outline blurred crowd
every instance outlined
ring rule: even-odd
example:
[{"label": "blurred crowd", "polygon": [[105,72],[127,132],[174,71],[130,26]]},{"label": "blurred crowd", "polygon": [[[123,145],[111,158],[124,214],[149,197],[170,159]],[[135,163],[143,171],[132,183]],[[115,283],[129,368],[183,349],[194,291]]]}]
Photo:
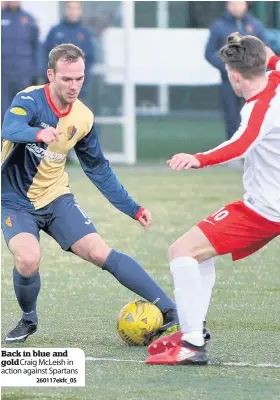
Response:
[{"label": "blurred crowd", "polygon": [[7,2],[1,2],[2,13],[1,18],[1,23],[2,27],[1,34],[2,53],[1,62],[1,79],[2,83],[1,94],[2,98],[1,107],[1,114],[2,118],[16,93],[29,86],[47,82],[46,72],[49,52],[55,45],[63,43],[72,43],[82,48],[86,55],[86,77],[84,86],[81,95],[82,99],[85,98],[88,87],[89,72],[94,62],[95,57],[91,31],[81,22],[82,10],[81,2],[65,2],[64,14],[59,24],[51,28],[44,42],[40,44],[39,37],[39,28],[34,17],[23,9],[20,1],[11,1]]},{"label": "blurred crowd", "polygon": [[26,87],[37,83],[39,72],[38,62],[39,38],[39,30],[34,18],[28,13],[21,9],[20,2],[14,1],[9,2],[1,2],[1,46],[2,50],[1,59],[1,118],[3,119],[4,113],[9,106],[15,94]]}]

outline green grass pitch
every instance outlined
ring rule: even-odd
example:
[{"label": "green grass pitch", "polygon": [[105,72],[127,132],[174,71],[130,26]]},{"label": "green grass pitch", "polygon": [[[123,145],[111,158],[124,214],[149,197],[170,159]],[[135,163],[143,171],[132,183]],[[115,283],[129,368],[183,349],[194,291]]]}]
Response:
[{"label": "green grass pitch", "polygon": [[[280,244],[278,239],[256,254],[237,263],[232,262],[229,255],[217,259],[217,280],[207,321],[214,337],[210,345],[210,354],[216,365],[204,367],[190,367],[148,366],[142,363],[146,356],[146,347],[130,347],[121,341],[116,332],[116,316],[123,305],[137,298],[134,294],[124,288],[107,273],[61,250],[54,240],[42,233],[41,238],[42,257],[41,268],[42,287],[38,303],[40,323],[38,332],[27,340],[23,347],[79,347],[85,351],[86,356],[107,359],[102,361],[86,361],[86,388],[2,388],[2,400],[47,400],[51,399],[72,400],[189,400],[273,400],[280,399],[280,369],[272,368],[280,363],[280,322],[279,317],[280,291],[279,268]],[[116,171],[121,181],[134,198],[153,211],[153,226],[146,232],[136,222],[121,214],[105,200],[78,169],[70,169],[72,189],[81,205],[89,214],[103,238],[113,247],[136,257],[172,297],[173,288],[167,260],[167,249],[169,245],[195,223],[227,203],[242,198],[241,172],[222,167],[176,174],[164,168],[147,167],[139,168],[117,167]],[[20,316],[12,285],[12,259],[2,239],[2,340],[9,329],[13,327]],[[126,360],[135,360],[135,362],[113,361],[109,359]],[[247,362],[250,366],[237,366]],[[269,363],[272,367],[260,365]]]}]

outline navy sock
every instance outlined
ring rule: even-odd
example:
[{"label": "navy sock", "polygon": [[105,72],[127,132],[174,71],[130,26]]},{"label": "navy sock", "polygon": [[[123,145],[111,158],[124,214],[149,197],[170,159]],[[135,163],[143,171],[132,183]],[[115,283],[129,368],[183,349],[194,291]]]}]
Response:
[{"label": "navy sock", "polygon": [[112,250],[108,256],[103,267],[103,269],[109,272],[124,286],[145,299],[157,305],[158,308],[164,313],[170,309],[176,308],[175,304],[165,293],[136,260],[125,254]]},{"label": "navy sock", "polygon": [[13,275],[14,289],[19,304],[23,312],[22,318],[35,323],[38,319],[36,309],[36,303],[37,299],[40,289],[41,284],[39,270],[33,275],[29,277],[25,277],[20,274],[14,266]]}]

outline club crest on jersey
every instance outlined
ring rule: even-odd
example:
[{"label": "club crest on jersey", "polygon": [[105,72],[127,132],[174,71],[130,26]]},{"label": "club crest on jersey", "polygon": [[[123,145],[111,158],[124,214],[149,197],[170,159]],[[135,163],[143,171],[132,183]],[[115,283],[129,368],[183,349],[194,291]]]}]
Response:
[{"label": "club crest on jersey", "polygon": [[23,108],[18,107],[14,107],[10,109],[10,112],[16,114],[16,115],[20,115],[24,116],[28,114],[27,113]]},{"label": "club crest on jersey", "polygon": [[77,128],[74,126],[69,126],[67,129],[67,133],[68,141],[69,141],[73,138],[77,131]]},{"label": "club crest on jersey", "polygon": [[29,20],[29,18],[25,16],[22,16],[20,22],[21,20],[21,24],[24,24],[22,25],[28,24]]},{"label": "club crest on jersey", "polygon": [[78,38],[78,40],[83,41],[85,38],[84,34],[81,32],[79,32],[77,36]]},{"label": "club crest on jersey", "polygon": [[5,221],[5,222],[8,227],[12,227],[13,225],[13,217],[9,216],[8,216]]},{"label": "club crest on jersey", "polygon": [[253,25],[249,24],[246,25],[246,31],[249,33],[251,33],[255,30],[254,29]]}]

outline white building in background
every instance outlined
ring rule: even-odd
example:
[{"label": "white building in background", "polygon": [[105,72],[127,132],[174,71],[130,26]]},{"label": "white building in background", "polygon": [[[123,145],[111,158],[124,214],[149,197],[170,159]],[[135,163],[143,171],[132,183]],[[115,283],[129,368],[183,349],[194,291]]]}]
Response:
[{"label": "white building in background", "polygon": [[[137,28],[132,31],[130,60],[131,60],[132,77],[134,84],[161,85],[169,84],[174,85],[210,85],[219,83],[219,72],[204,59],[204,49],[208,34],[208,29],[166,29],[166,15],[162,9],[158,16],[160,28]],[[108,82],[114,84],[121,84],[125,81],[123,71],[126,67],[126,62],[124,49],[125,43],[125,34],[123,28],[109,27],[103,31],[102,41],[104,65],[95,67],[99,70],[103,69]],[[44,40],[51,26],[57,24],[60,19],[59,1],[23,1],[23,7],[34,15],[40,27],[40,40]],[[162,1],[161,9],[166,2]]]},{"label": "white building in background", "polygon": [[[208,34],[208,29],[192,29],[182,28],[173,29],[167,28],[168,23],[167,2],[158,2],[157,27],[153,28],[136,28],[134,24],[135,20],[135,7],[133,2],[125,1],[120,9],[120,1],[116,8],[123,11],[122,19],[123,23],[121,27],[109,26],[102,30],[99,39],[99,45],[102,50],[102,63],[96,63],[94,67],[94,74],[107,85],[116,85],[121,86],[123,95],[120,101],[120,114],[113,116],[108,107],[108,112],[102,112],[103,116],[96,119],[99,125],[120,126],[122,131],[120,139],[122,151],[110,151],[106,154],[111,161],[119,162],[136,163],[136,139],[135,118],[136,112],[135,89],[140,86],[153,86],[158,88],[156,104],[150,103],[136,109],[143,114],[167,114],[170,108],[169,103],[168,89],[170,85],[185,86],[214,85],[219,83],[219,73],[204,58],[204,49]],[[23,7],[37,19],[40,30],[40,40],[44,41],[50,28],[58,23],[60,19],[60,3],[56,1],[23,1]],[[107,109],[107,104],[103,104],[103,111]],[[106,3],[97,2],[99,6]],[[83,7],[89,6],[89,1]],[[86,18],[90,17],[86,11]],[[90,6],[95,5],[92,1]]]},{"label": "white building in background", "polygon": [[50,27],[58,23],[60,19],[59,5],[59,1],[22,1],[22,7],[27,11],[31,13],[36,19],[40,28],[40,41],[44,41],[48,32],[50,29]]}]

